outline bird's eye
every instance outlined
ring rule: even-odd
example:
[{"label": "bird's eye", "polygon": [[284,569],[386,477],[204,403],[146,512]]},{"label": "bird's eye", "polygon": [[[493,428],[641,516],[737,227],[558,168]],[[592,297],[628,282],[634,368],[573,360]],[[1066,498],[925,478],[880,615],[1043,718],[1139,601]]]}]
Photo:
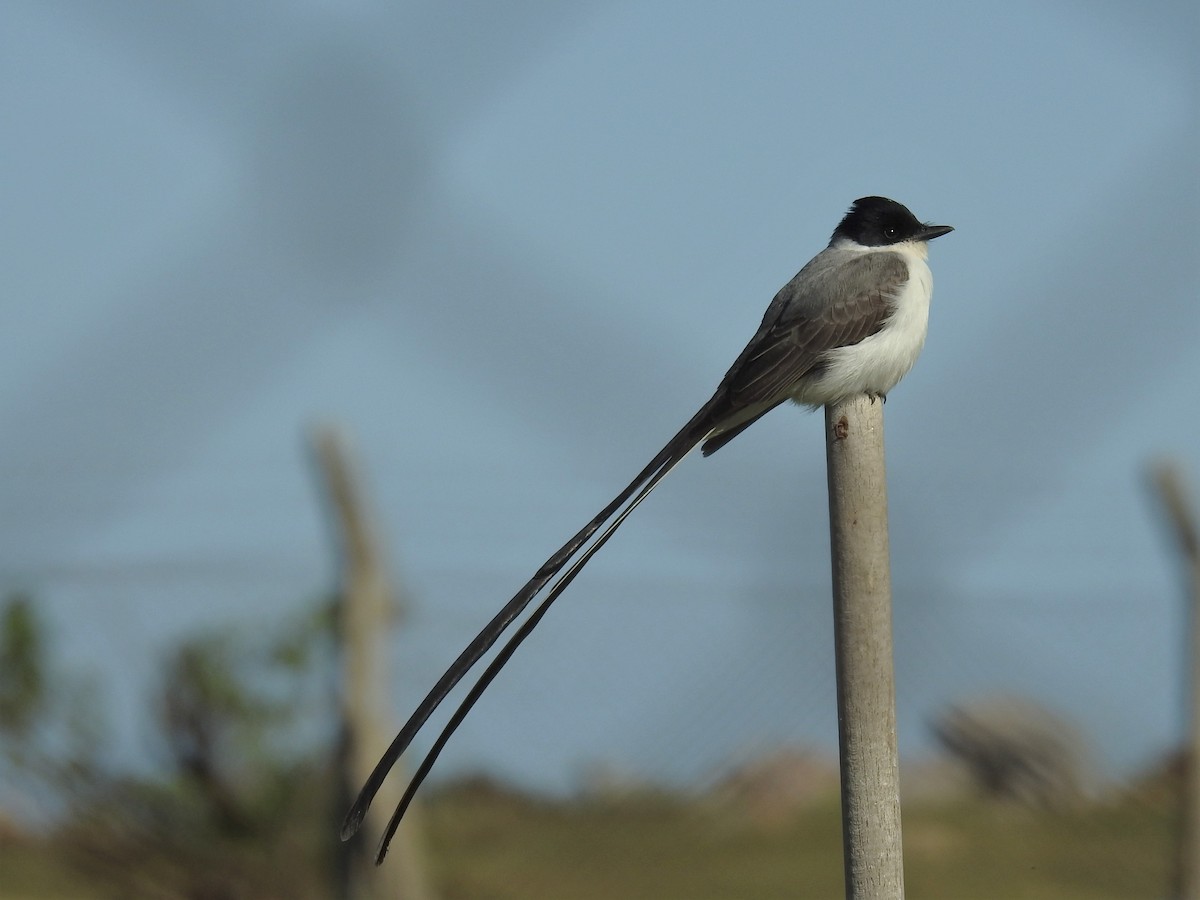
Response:
[{"label": "bird's eye", "polygon": [[897,236],[898,230],[896,226],[889,226],[884,229],[885,236],[889,238],[893,238]]}]

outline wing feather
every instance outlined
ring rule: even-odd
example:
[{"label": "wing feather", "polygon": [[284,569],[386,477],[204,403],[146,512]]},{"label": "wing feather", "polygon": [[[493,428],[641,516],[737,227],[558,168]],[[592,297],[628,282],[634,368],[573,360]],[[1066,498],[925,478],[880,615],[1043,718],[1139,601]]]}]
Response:
[{"label": "wing feather", "polygon": [[737,423],[738,413],[783,401],[802,378],[819,370],[828,351],[855,344],[878,332],[895,309],[893,300],[908,278],[908,266],[898,253],[881,252],[861,254],[834,260],[810,272],[808,266],[781,290],[771,304],[759,330],[725,376],[718,390],[717,417]]}]

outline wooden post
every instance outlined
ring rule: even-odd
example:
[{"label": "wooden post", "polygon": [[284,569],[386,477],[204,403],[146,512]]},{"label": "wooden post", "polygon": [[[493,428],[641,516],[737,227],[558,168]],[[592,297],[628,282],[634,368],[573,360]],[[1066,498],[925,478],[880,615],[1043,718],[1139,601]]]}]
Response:
[{"label": "wooden post", "polygon": [[[343,811],[372,770],[380,747],[386,746],[390,732],[383,725],[385,675],[379,644],[391,621],[393,606],[389,579],[375,526],[366,511],[365,494],[352,461],[347,439],[335,429],[324,425],[313,430],[312,442],[328,500],[333,531],[337,535],[341,568],[338,617],[343,681],[341,696],[342,738],[339,750],[340,794],[337,808]],[[370,848],[362,841],[344,843],[336,840],[340,881],[336,895],[347,900],[424,900],[430,897],[415,839],[412,810],[393,840],[394,866],[374,867]],[[381,834],[388,819],[388,802],[376,803],[368,815],[370,831]],[[331,819],[330,834],[337,836]]]},{"label": "wooden post", "polygon": [[882,401],[860,395],[825,408],[831,539],[845,883],[847,900],[902,900],[904,893],[892,640],[891,599]]},{"label": "wooden post", "polygon": [[1183,782],[1180,798],[1178,839],[1173,877],[1173,896],[1179,900],[1200,900],[1200,527],[1182,473],[1177,465],[1163,462],[1152,467],[1152,478],[1162,503],[1169,524],[1175,534],[1185,579],[1187,635],[1185,671],[1186,732],[1183,749]]}]

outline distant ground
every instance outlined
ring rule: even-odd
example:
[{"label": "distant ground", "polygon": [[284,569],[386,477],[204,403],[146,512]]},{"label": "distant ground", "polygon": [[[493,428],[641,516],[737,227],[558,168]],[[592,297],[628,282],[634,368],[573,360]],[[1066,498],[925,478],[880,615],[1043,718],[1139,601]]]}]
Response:
[{"label": "distant ground", "polygon": [[[844,897],[838,807],[832,798],[784,821],[757,822],[717,809],[648,799],[601,807],[514,804],[510,797],[477,795],[444,796],[426,812],[429,840],[443,897],[449,900],[484,897],[506,900],[621,898],[655,900],[834,898]],[[1153,898],[1166,895],[1170,824],[1163,805],[1128,798],[1122,802],[1057,814],[979,801],[907,809],[904,820],[906,891],[910,898],[1060,900]]]},{"label": "distant ground", "polygon": [[[434,794],[423,810],[424,841],[439,900],[675,900],[773,900],[777,898],[839,898],[843,895],[837,798],[825,798],[788,817],[754,818],[709,801],[691,802],[650,793],[607,802],[543,803],[480,782]],[[1168,795],[1142,793],[1065,812],[1038,811],[976,799],[906,807],[904,825],[907,893],[909,897],[984,900],[1131,900],[1166,896],[1171,829]],[[0,896],[6,900],[87,900],[114,895],[74,875],[60,863],[54,843],[33,842],[10,831],[0,837]],[[322,878],[315,859],[295,859],[296,866],[314,866],[313,880]]]}]

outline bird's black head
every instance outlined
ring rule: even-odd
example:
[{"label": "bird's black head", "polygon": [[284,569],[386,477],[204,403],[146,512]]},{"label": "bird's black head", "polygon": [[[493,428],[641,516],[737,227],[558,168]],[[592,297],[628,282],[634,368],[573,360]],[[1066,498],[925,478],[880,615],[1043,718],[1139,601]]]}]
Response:
[{"label": "bird's black head", "polygon": [[832,242],[842,238],[853,241],[863,246],[885,246],[907,241],[927,241],[950,232],[953,227],[921,223],[903,204],[883,197],[874,196],[857,199],[833,233]]}]

